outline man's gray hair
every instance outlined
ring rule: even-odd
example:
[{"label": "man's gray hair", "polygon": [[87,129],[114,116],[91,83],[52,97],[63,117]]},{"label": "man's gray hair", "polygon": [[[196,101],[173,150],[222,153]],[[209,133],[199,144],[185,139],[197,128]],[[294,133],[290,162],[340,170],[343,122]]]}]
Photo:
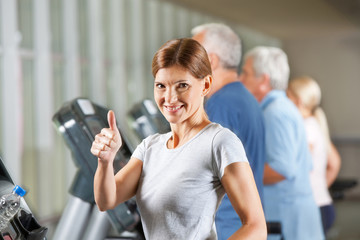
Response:
[{"label": "man's gray hair", "polygon": [[204,47],[208,53],[208,54],[213,53],[219,57],[221,65],[225,68],[236,69],[238,68],[240,63],[241,57],[241,41],[237,34],[229,27],[223,24],[217,23],[210,23],[206,24],[200,25],[192,29],[191,33],[194,35],[205,32],[203,43]]},{"label": "man's gray hair", "polygon": [[262,74],[267,74],[270,79],[270,84],[273,89],[282,90],[286,90],[288,83],[290,72],[287,55],[284,51],[279,48],[271,47],[260,46],[252,49],[245,54],[245,59],[252,58],[253,62],[253,68],[256,75],[258,78]]}]

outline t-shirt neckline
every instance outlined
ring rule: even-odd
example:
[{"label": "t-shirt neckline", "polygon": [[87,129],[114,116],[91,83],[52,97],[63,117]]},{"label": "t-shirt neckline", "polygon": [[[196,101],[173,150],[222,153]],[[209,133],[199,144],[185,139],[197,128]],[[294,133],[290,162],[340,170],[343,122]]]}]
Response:
[{"label": "t-shirt neckline", "polygon": [[190,139],[184,144],[180,146],[175,148],[171,148],[171,149],[167,147],[167,143],[172,135],[172,132],[167,133],[165,137],[164,146],[167,151],[171,151],[173,152],[181,150],[183,148],[198,137],[199,136],[207,129],[211,127],[210,126],[216,125],[216,123],[211,122],[202,129],[194,136]]}]

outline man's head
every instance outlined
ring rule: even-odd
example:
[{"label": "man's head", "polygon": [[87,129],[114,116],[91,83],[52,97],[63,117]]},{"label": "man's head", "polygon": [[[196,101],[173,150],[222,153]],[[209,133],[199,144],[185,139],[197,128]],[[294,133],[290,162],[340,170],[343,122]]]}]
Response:
[{"label": "man's head", "polygon": [[260,101],[266,96],[268,92],[274,89],[281,90],[286,90],[288,82],[290,72],[289,67],[287,56],[284,51],[278,48],[274,47],[268,47],[260,46],[254,48],[247,52],[244,59],[245,61],[241,75],[240,79],[250,92]]},{"label": "man's head", "polygon": [[[207,52],[209,56],[211,62],[217,59],[219,65],[220,66],[226,69],[237,69],[240,63],[241,57],[241,42],[237,34],[229,27],[223,24],[211,23],[207,24],[200,25],[192,29],[193,38],[203,45]],[[215,69],[213,68],[218,66],[213,66],[213,62],[212,64],[213,72]]]}]

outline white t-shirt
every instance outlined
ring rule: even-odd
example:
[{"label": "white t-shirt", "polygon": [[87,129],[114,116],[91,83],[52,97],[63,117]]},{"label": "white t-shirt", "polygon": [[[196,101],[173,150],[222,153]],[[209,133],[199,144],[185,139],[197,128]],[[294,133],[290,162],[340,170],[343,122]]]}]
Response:
[{"label": "white t-shirt", "polygon": [[313,162],[313,170],[311,171],[310,178],[311,185],[316,204],[319,206],[323,206],[331,204],[332,200],[330,195],[328,189],[326,181],[327,153],[326,144],[324,136],[321,131],[320,126],[315,117],[309,117],[305,119],[305,126],[307,135],[307,139],[310,146],[310,151],[312,156]]},{"label": "white t-shirt", "polygon": [[220,180],[224,173],[225,167],[234,162],[248,162],[242,143],[238,137],[229,130],[215,123],[211,123],[185,144],[175,149],[167,149],[167,143],[172,133],[153,135],[143,140],[134,152],[132,156],[143,161],[143,167],[136,196],[138,206],[146,239],[153,240],[166,240],[217,239],[214,223],[215,213],[225,193]]}]

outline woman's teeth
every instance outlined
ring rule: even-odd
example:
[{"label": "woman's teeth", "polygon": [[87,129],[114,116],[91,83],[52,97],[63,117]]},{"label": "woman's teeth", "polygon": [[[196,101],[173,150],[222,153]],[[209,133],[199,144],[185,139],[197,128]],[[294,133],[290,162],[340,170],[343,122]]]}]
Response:
[{"label": "woman's teeth", "polygon": [[167,106],[166,108],[171,111],[175,111],[181,108],[181,106],[171,107]]}]

